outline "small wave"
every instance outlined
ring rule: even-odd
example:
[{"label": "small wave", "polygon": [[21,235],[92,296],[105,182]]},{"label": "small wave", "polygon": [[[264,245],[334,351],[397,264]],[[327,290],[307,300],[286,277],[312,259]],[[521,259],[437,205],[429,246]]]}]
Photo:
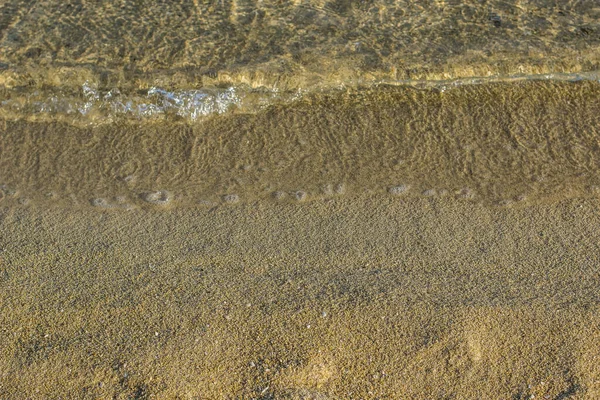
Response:
[{"label": "small wave", "polygon": [[253,88],[242,85],[219,88],[185,89],[169,90],[158,87],[153,87],[133,93],[123,93],[117,88],[101,90],[93,83],[85,82],[78,91],[70,92],[66,89],[54,88],[43,90],[5,89],[0,96],[0,117],[7,119],[61,120],[80,125],[95,125],[112,122],[119,118],[149,121],[175,117],[188,122],[198,121],[207,116],[223,114],[230,112],[245,113],[255,113],[271,105],[295,101],[311,93],[332,93],[354,88],[365,89],[384,85],[403,86],[426,90],[432,89],[444,92],[458,86],[508,82],[516,82],[538,80],[569,81],[573,82],[584,80],[600,81],[600,72],[587,72],[585,73],[559,73],[551,74],[475,77],[446,80],[387,80],[350,82],[333,86],[322,86],[284,91],[274,88]]},{"label": "small wave", "polygon": [[92,85],[87,82],[81,88],[80,98],[75,95],[60,96],[55,94],[48,95],[38,91],[24,95],[18,95],[0,102],[3,111],[7,110],[23,114],[70,115],[76,114],[86,117],[92,117],[131,116],[141,118],[150,118],[158,116],[172,114],[193,121],[201,117],[213,114],[221,114],[233,108],[238,108],[242,106],[242,99],[234,86],[225,89],[203,90],[184,90],[170,91],[155,87],[148,89],[146,95],[124,95],[116,88],[103,93]]}]

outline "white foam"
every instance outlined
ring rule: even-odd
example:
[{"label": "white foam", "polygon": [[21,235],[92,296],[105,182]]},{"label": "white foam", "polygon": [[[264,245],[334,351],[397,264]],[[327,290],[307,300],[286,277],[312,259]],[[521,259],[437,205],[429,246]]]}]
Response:
[{"label": "white foam", "polygon": [[173,199],[171,193],[165,190],[160,190],[158,191],[150,192],[146,192],[141,194],[141,198],[145,201],[152,204],[160,205],[164,205],[168,203]]},{"label": "white foam", "polygon": [[409,185],[402,184],[397,186],[391,187],[388,190],[389,193],[396,196],[404,194],[410,189]]}]

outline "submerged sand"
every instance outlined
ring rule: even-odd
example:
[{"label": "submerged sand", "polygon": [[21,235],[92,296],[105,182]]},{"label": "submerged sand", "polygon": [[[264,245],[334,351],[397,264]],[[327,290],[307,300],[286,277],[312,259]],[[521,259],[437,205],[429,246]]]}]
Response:
[{"label": "submerged sand", "polygon": [[283,399],[508,398],[591,399],[600,397],[599,231],[598,165],[599,83],[532,82],[461,87],[446,91],[383,87],[331,96],[317,95],[290,106],[275,106],[255,115],[225,115],[193,125],[172,121],[156,124],[124,122],[86,128],[61,123],[0,121],[0,184],[0,398],[145,399]]},{"label": "submerged sand", "polygon": [[87,81],[109,89],[132,91],[157,86],[167,89],[204,87],[223,84],[284,89],[301,89],[385,80],[425,79],[445,79],[462,77],[592,71],[600,70],[600,10],[594,1],[514,0],[459,1],[455,0],[418,1],[400,0],[266,0],[172,1],[156,3],[82,0],[78,1],[10,1],[0,5],[0,85],[12,88],[79,88]]},{"label": "submerged sand", "polygon": [[369,193],[387,196],[389,189],[404,185],[410,188],[406,196],[445,195],[472,198],[491,205],[553,201],[571,197],[597,196],[600,186],[600,178],[596,172],[600,166],[600,83],[595,81],[566,82],[535,81],[529,82],[482,84],[420,90],[408,87],[385,86],[327,94],[315,94],[286,105],[273,105],[256,114],[225,114],[192,124],[172,118],[151,122],[127,118],[99,126],[79,127],[62,122],[0,121],[0,183],[9,195],[5,201],[15,205],[25,202],[67,207],[134,208],[162,205],[170,207],[212,207],[225,201],[228,195],[234,201],[274,200],[288,201],[325,199],[339,193],[349,197]]}]

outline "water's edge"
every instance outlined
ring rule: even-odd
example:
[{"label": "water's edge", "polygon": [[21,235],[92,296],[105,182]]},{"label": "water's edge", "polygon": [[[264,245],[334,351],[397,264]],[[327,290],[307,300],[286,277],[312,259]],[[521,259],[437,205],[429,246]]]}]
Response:
[{"label": "water's edge", "polygon": [[131,120],[135,122],[170,120],[171,121],[194,122],[210,116],[228,113],[255,113],[275,104],[288,104],[314,93],[325,94],[334,94],[349,90],[364,90],[384,85],[403,86],[418,89],[444,91],[467,85],[479,85],[493,83],[511,83],[533,81],[548,81],[571,82],[586,80],[591,81],[600,81],[600,71],[576,73],[554,73],[530,75],[486,76],[439,80],[379,80],[373,81],[359,80],[327,85],[322,84],[301,88],[283,90],[275,86],[252,87],[246,84],[232,85],[222,85],[185,89],[171,89],[167,87],[154,86],[133,90],[127,90],[114,87],[108,88],[93,82],[86,81],[79,87],[50,86],[41,88],[0,86],[0,118],[7,120],[50,121],[60,121],[80,126],[99,125],[113,122],[117,120]]},{"label": "water's edge", "polygon": [[[299,202],[371,194],[379,199],[431,198],[444,197],[508,206],[577,197],[596,197],[600,193],[598,131],[600,124],[600,81],[587,79],[576,82],[549,80],[464,85],[457,83],[436,86],[434,91],[389,85],[332,94],[312,93],[286,105],[275,105],[262,112],[245,114],[227,113],[192,124],[180,116],[181,124],[168,117],[151,123],[131,123],[132,118],[110,124],[82,127],[57,121],[0,120],[0,182],[5,205],[41,204],[106,208],[167,207],[201,207],[258,201]],[[96,91],[89,89],[90,105],[103,101]],[[169,94],[154,89],[154,95],[169,99]],[[87,114],[76,111],[83,122]]]}]

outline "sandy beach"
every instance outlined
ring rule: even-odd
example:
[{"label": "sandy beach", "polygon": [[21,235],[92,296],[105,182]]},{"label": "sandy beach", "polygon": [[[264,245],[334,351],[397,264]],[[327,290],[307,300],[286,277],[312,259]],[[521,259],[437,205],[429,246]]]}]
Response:
[{"label": "sandy beach", "polygon": [[260,0],[169,1],[7,0],[0,2],[0,400],[175,400],[344,400],[448,399],[532,400],[600,399],[600,8],[595,1],[509,0]]},{"label": "sandy beach", "polygon": [[266,399],[503,398],[594,398],[600,395],[598,286],[599,200],[568,200],[548,205],[495,209],[466,200],[427,198],[409,200],[363,196],[349,201],[342,198],[302,204],[250,203],[207,210],[131,211],[61,210],[34,207],[1,210],[1,397],[6,398],[99,398]]},{"label": "sandy beach", "polygon": [[62,123],[4,121],[1,137],[3,182],[0,217],[0,397],[42,399],[402,399],[480,398],[485,399],[593,399],[600,396],[599,232],[598,161],[598,83],[532,82],[461,87],[446,91],[387,87],[331,98],[317,96],[292,106],[272,107],[259,114],[221,116],[194,127],[184,123],[119,123],[83,128]]}]

